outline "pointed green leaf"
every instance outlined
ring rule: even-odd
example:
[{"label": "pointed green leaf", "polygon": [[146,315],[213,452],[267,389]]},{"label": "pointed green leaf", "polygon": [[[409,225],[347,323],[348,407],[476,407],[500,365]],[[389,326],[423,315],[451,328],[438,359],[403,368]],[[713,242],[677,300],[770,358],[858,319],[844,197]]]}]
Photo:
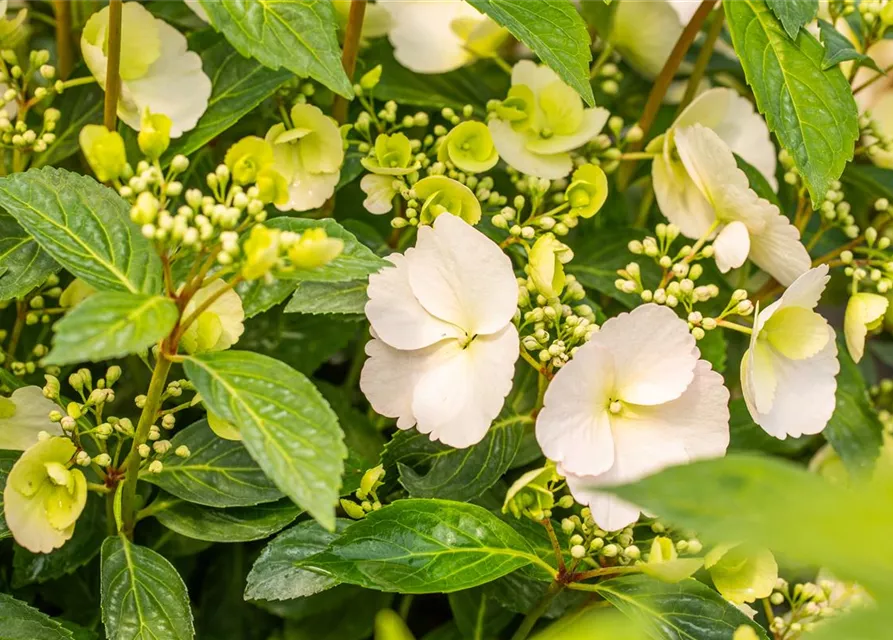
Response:
[{"label": "pointed green leaf", "polygon": [[796,38],[801,28],[808,23],[816,16],[819,6],[818,0],[767,0],[768,5],[772,11],[782,24],[786,32],[792,39]]},{"label": "pointed green leaf", "polygon": [[0,593],[0,633],[3,640],[73,640],[73,634],[42,612],[4,593]]},{"label": "pointed green leaf", "polygon": [[52,258],[73,274],[100,291],[119,291],[150,294],[160,293],[162,285],[161,263],[150,241],[141,235],[139,227],[129,220],[130,206],[118,195],[92,178],[56,168],[43,168],[15,174],[0,179],[0,203]]},{"label": "pointed green leaf", "polygon": [[44,282],[51,275],[57,272],[60,267],[9,214],[0,211],[0,301],[7,300],[22,296]]},{"label": "pointed green leaf", "polygon": [[818,22],[820,29],[820,39],[825,48],[825,55],[823,59],[823,68],[827,69],[846,61],[854,60],[881,73],[884,73],[871,56],[864,54],[857,50],[855,45],[845,36],[836,30],[834,26],[821,18]]},{"label": "pointed green leaf", "polygon": [[323,314],[363,314],[368,297],[366,291],[368,284],[367,280],[356,280],[338,283],[302,282],[297,285],[291,298],[284,310],[286,313]]},{"label": "pointed green leaf", "polygon": [[284,498],[276,502],[240,507],[232,507],[223,509],[194,504],[169,496],[162,495],[155,499],[161,501],[154,517],[166,527],[180,534],[190,538],[212,542],[244,542],[267,538],[288,526],[302,511],[290,499]]}]

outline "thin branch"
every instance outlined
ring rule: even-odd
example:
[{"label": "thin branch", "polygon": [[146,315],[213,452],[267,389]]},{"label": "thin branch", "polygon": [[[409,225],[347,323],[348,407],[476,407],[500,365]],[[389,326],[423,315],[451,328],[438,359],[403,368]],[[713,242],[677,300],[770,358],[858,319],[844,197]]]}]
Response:
[{"label": "thin branch", "polygon": [[[342,65],[348,80],[352,82],[356,66],[362,29],[366,7],[366,0],[352,0],[350,7],[342,55]],[[344,124],[347,118],[348,100],[342,96],[336,95],[333,106],[333,115],[338,124]]]},{"label": "thin branch", "polygon": [[106,80],[106,90],[104,106],[104,126],[111,131],[115,130],[117,119],[117,105],[121,86],[120,69],[122,22],[122,0],[110,0],[109,9],[108,42]]},{"label": "thin branch", "polygon": [[55,28],[57,48],[57,71],[61,80],[67,80],[73,69],[74,60],[73,55],[72,21],[70,0],[53,0],[53,5],[55,16]]}]

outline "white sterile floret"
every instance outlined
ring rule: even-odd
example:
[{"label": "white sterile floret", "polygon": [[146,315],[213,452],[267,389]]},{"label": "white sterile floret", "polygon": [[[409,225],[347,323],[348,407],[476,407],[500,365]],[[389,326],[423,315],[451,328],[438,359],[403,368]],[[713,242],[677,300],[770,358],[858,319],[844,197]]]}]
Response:
[{"label": "white sterile floret", "polygon": [[866,339],[869,330],[877,329],[883,322],[889,303],[885,296],[873,293],[861,292],[852,296],[848,302],[845,314],[844,331],[847,348],[854,361],[858,363],[863,358]]},{"label": "white sterile floret", "polygon": [[362,370],[360,387],[376,411],[385,416],[397,418],[397,426],[405,430],[417,425],[419,431],[452,447],[465,448],[482,440],[511,389],[515,362],[519,356],[519,336],[512,322],[517,303],[517,285],[510,259],[487,237],[456,216],[445,213],[436,218],[432,227],[419,227],[417,247],[389,257],[393,265],[370,277],[365,312],[372,326],[373,338],[365,347],[369,357]]},{"label": "white sterile floret", "polygon": [[57,404],[44,396],[42,389],[36,386],[27,386],[15,390],[8,398],[0,397],[0,449],[23,451],[30,447],[38,441],[38,434],[42,431],[53,431],[58,428],[49,419],[50,412],[60,409]]},{"label": "white sterile floret", "polygon": [[[122,41],[120,70],[121,84],[117,112],[122,121],[135,130],[140,130],[142,116],[147,109],[154,114],[163,114],[172,120],[170,136],[175,138],[194,128],[207,108],[211,90],[211,81],[203,71],[200,55],[188,50],[185,36],[165,22],[156,18],[138,2],[129,2],[122,5]],[[81,46],[84,59],[92,74],[102,86],[106,86],[109,10],[107,6],[90,17],[84,28],[81,40]]]},{"label": "white sterile floret", "polygon": [[683,24],[673,4],[667,0],[651,0],[646,4],[628,0],[617,4],[611,23],[610,33],[607,37],[608,42],[622,55],[624,60],[638,72],[649,78],[654,78],[659,74],[683,30]]},{"label": "white sterile floret", "polygon": [[361,179],[360,184],[361,189],[367,196],[363,203],[364,208],[371,213],[378,215],[386,213],[393,209],[393,201],[398,192],[394,187],[395,179],[393,175],[379,175],[370,173],[366,175]]},{"label": "white sterile floret", "polygon": [[822,265],[806,272],[789,287],[779,300],[757,314],[748,350],[741,360],[741,375],[744,397],[752,417],[767,433],[780,439],[818,433],[824,429],[835,408],[836,377],[839,367],[834,331],[821,315],[814,311],[829,279],[827,265]]},{"label": "white sterile floret", "polygon": [[561,80],[556,73],[547,66],[524,60],[514,65],[512,73],[512,85],[508,97],[496,111],[496,116],[489,121],[489,129],[498,154],[512,167],[523,173],[545,179],[560,179],[568,175],[574,167],[570,152],[589,142],[601,132],[610,115],[605,108],[585,108],[579,94]]},{"label": "white sterile floret", "polygon": [[647,303],[633,311],[608,320],[557,374],[545,394],[544,406],[536,421],[536,437],[545,455],[556,462],[576,500],[591,507],[593,520],[604,530],[618,530],[638,520],[639,508],[603,492],[599,488],[638,480],[668,466],[687,463],[696,459],[723,456],[729,442],[729,394],[720,375],[703,359],[687,326],[669,308]]},{"label": "white sterile floret", "polygon": [[799,232],[773,203],[759,197],[751,188],[746,175],[738,167],[732,152],[714,131],[699,124],[675,130],[676,149],[689,180],[696,188],[710,209],[710,223],[701,233],[707,233],[713,224],[718,223],[719,233],[713,246],[717,264],[722,272],[741,266],[748,257],[758,266],[783,284],[788,285],[809,268],[811,261],[808,253],[800,241]]}]

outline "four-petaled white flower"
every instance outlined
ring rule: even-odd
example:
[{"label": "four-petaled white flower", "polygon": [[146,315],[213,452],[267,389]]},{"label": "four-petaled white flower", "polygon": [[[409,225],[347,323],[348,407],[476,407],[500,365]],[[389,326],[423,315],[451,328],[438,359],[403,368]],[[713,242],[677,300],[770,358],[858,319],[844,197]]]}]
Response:
[{"label": "four-petaled white flower", "polygon": [[589,505],[596,524],[607,530],[618,530],[638,520],[639,508],[598,490],[602,487],[634,481],[667,467],[701,458],[723,456],[729,442],[728,390],[723,386],[723,380],[700,355],[686,324],[669,308],[648,304],[608,320],[557,374],[545,394],[545,404],[536,421],[536,437],[545,455],[556,462],[576,500]]},{"label": "four-petaled white flower", "polygon": [[479,58],[494,54],[508,36],[508,32],[463,0],[379,0],[376,6],[387,10],[391,19],[389,39],[394,48],[394,56],[401,65],[417,73],[432,74],[443,73],[457,69]]},{"label": "four-petaled white flower", "polygon": [[490,132],[498,154],[512,167],[523,173],[546,179],[559,179],[568,175],[574,166],[569,152],[582,146],[597,136],[609,119],[609,112],[603,108],[584,108],[581,97],[549,67],[525,59],[514,66],[512,72],[512,85],[507,98],[495,110],[496,116],[489,121]]},{"label": "four-petaled white flower", "polygon": [[385,416],[397,418],[397,426],[403,430],[416,426],[420,432],[453,447],[464,448],[482,440],[511,389],[515,363],[519,355],[519,336],[512,321],[517,305],[517,285],[510,259],[487,237],[456,216],[445,213],[436,218],[432,227],[419,227],[417,247],[389,257],[393,265],[370,277],[365,312],[372,326],[373,338],[365,347],[369,357],[362,370],[360,387],[376,411]]},{"label": "four-petaled white flower", "polygon": [[814,311],[829,279],[827,265],[822,265],[805,273],[788,288],[779,300],[757,314],[749,346],[741,361],[742,390],[751,416],[767,433],[780,439],[818,433],[824,429],[835,408],[836,376],[839,371],[835,333],[823,317]]},{"label": "four-petaled white flower", "polygon": [[[140,130],[142,116],[147,109],[152,113],[166,115],[172,122],[170,136],[175,138],[194,128],[207,108],[211,90],[211,81],[203,71],[200,55],[188,50],[185,36],[165,22],[156,18],[138,2],[127,2],[122,5],[122,42],[120,66],[121,88],[117,112],[122,121],[135,130]],[[84,28],[81,40],[81,46],[84,59],[93,76],[105,88],[107,77],[107,48],[109,9],[105,7],[90,18]]]}]

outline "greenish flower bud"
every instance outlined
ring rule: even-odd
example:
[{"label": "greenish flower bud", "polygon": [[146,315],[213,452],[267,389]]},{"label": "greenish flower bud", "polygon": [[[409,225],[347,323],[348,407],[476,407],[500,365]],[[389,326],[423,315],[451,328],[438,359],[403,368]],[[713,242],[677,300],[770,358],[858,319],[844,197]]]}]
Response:
[{"label": "greenish flower bud", "polygon": [[102,125],[86,125],[81,130],[79,137],[79,143],[84,156],[99,181],[108,182],[120,177],[126,163],[126,153],[123,138],[115,131],[110,131]]},{"label": "greenish flower bud", "polygon": [[172,124],[170,118],[163,114],[151,114],[147,107],[141,119],[140,130],[138,137],[138,145],[143,154],[152,161],[158,159],[167,149],[170,143],[170,132]]},{"label": "greenish flower bud", "polygon": [[381,79],[382,71],[382,66],[379,64],[366,73],[362,76],[359,83],[361,88],[366,91],[370,91],[375,88]]}]

